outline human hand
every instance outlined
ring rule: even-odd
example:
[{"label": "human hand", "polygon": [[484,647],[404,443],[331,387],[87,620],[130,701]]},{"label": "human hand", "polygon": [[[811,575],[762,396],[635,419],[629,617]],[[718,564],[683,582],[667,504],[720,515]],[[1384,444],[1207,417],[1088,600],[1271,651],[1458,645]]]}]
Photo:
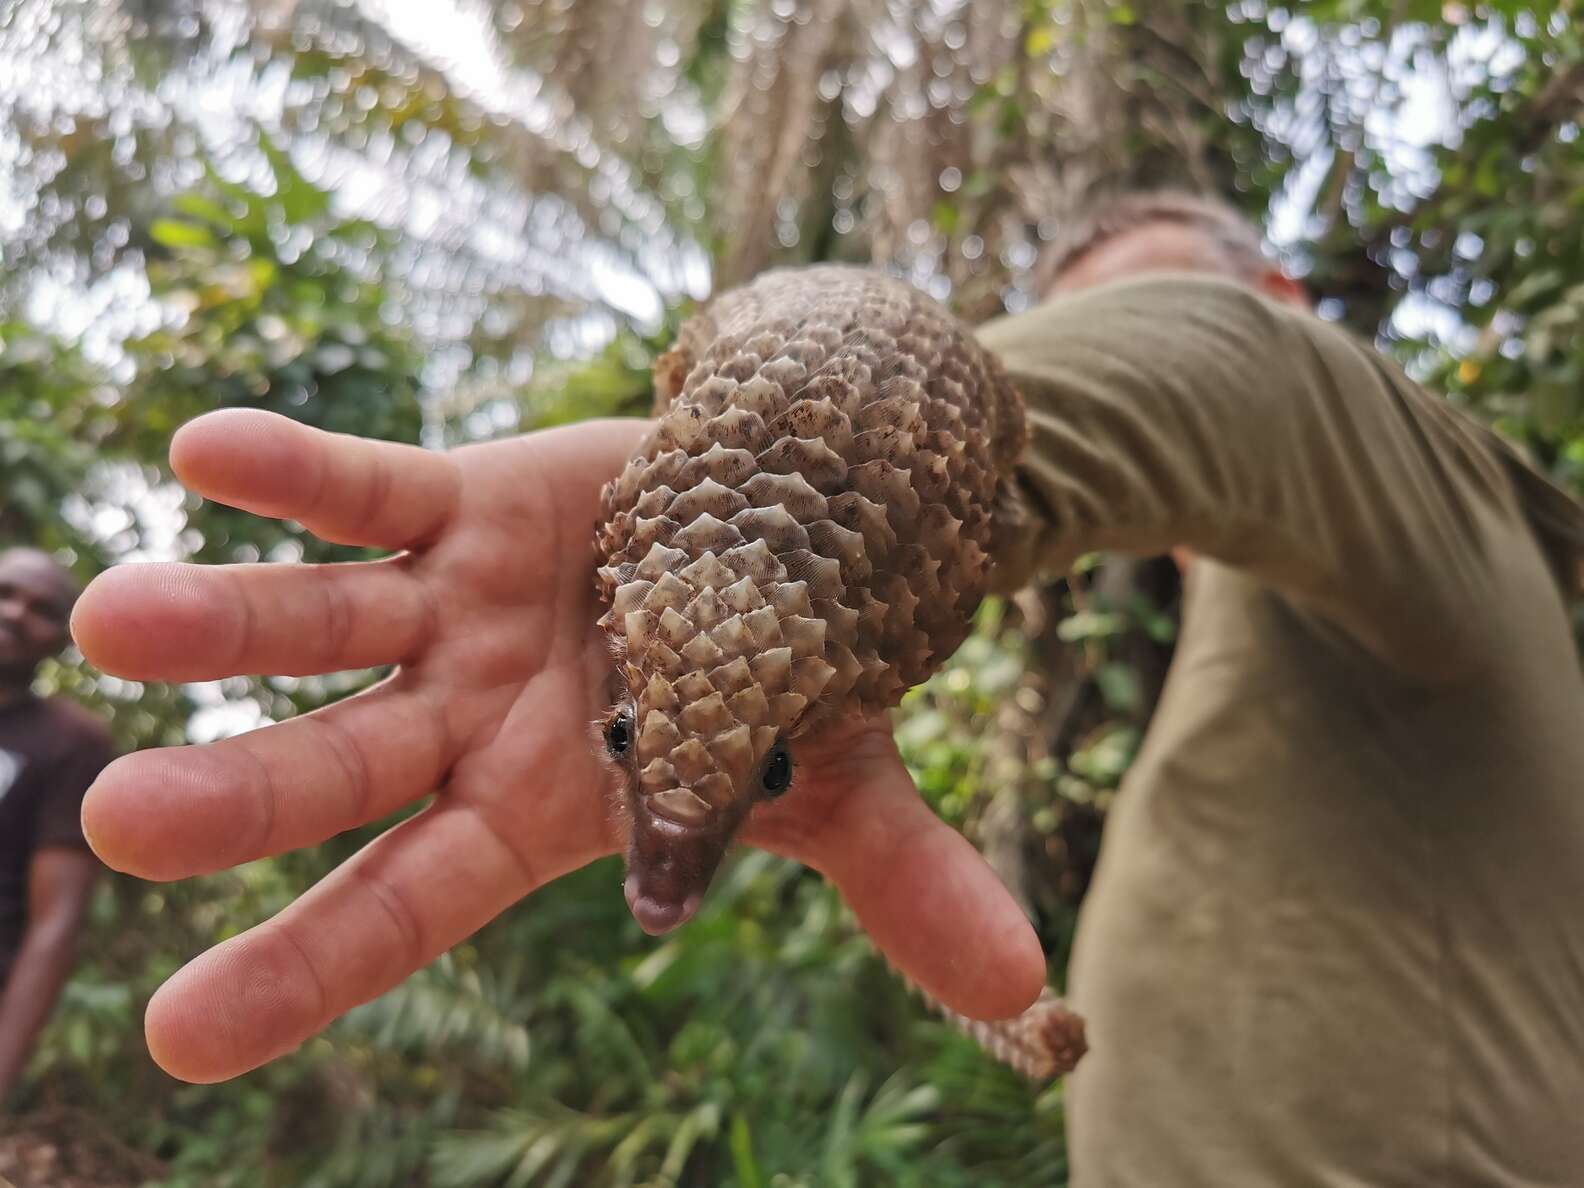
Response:
[{"label": "human hand", "polygon": [[[183,483],[202,496],[265,516],[294,519],[325,540],[401,551],[383,560],[332,565],[129,564],[104,572],[78,600],[72,630],[85,657],[108,672],[135,680],[202,681],[243,674],[303,675],[396,664],[395,673],[373,688],[310,714],[217,743],[135,752],[109,766],[84,801],[84,825],[95,851],[111,867],[156,881],[189,877],[320,842],[436,791],[434,804],[381,835],[279,915],[199,956],[159,989],[145,1023],[151,1054],[171,1074],[192,1081],[224,1080],[292,1050],[347,1010],[384,992],[539,886],[619,847],[589,724],[605,714],[610,661],[593,586],[593,535],[602,484],[619,470],[646,429],[641,421],[592,422],[443,453],[325,433],[268,413],[236,410],[201,416],[174,435],[170,462]],[[807,863],[834,881],[880,949],[925,990],[962,1013],[983,1019],[1018,1014],[1042,989],[1045,962],[1031,927],[976,851],[920,801],[883,720],[846,724],[803,745],[793,793],[754,812],[742,839]]]}]

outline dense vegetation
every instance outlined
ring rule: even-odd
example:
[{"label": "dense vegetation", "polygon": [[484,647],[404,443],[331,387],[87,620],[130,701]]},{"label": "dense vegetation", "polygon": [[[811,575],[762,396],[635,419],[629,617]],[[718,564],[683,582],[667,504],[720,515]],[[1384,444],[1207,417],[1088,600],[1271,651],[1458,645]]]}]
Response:
[{"label": "dense vegetation", "polygon": [[[172,428],[206,408],[257,405],[328,427],[436,446],[646,406],[649,363],[691,301],[777,261],[869,258],[907,273],[976,319],[1028,302],[1042,242],[1060,236],[1076,205],[1114,185],[1182,184],[1223,193],[1268,225],[1322,303],[1520,443],[1565,483],[1584,492],[1584,47],[1569,4],[1187,3],[1051,0],[849,6],[830,0],[445,4],[438,8],[303,0],[250,7],[221,0],[23,0],[0,17],[0,541],[37,541],[73,557],[81,575],[134,558],[335,559],[348,551],[183,495],[163,463]],[[1061,1088],[1030,1089],[925,1014],[885,969],[832,892],[811,874],[753,852],[731,866],[698,921],[661,942],[641,936],[604,865],[559,882],[290,1058],[226,1086],[182,1087],[157,1072],[141,1046],[141,1006],[178,963],[280,908],[370,835],[360,830],[324,847],[169,887],[108,878],[96,899],[84,960],[47,1035],[3,1150],[61,1148],[45,1181],[114,1184],[311,1186],[1057,1184],[1064,1180]],[[1093,559],[1060,585],[987,607],[977,636],[899,715],[902,746],[930,803],[980,841],[1035,914],[1058,978],[1105,807],[1147,721],[1175,630],[1170,568]],[[297,713],[362,686],[373,674],[142,688],[65,659],[41,679],[102,709],[125,747],[205,739]]]}]

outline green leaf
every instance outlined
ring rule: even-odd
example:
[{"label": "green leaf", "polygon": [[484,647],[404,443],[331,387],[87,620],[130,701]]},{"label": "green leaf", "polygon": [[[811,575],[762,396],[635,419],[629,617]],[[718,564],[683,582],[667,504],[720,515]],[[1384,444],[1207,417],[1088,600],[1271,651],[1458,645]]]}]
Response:
[{"label": "green leaf", "polygon": [[931,222],[937,231],[946,236],[951,236],[956,230],[959,220],[959,212],[954,204],[944,201],[936,202],[932,210]]},{"label": "green leaf", "polygon": [[197,219],[206,220],[224,233],[235,233],[239,227],[238,220],[225,206],[202,194],[191,192],[178,195],[172,199],[171,205],[178,211]]},{"label": "green leaf", "polygon": [[149,230],[150,236],[157,242],[167,247],[176,248],[199,247],[213,247],[216,243],[215,237],[209,228],[188,221],[165,218],[152,220]]},{"label": "green leaf", "polygon": [[1096,682],[1109,708],[1119,713],[1132,713],[1141,707],[1142,691],[1138,675],[1133,666],[1120,662],[1109,662],[1100,666],[1095,675]]},{"label": "green leaf", "polygon": [[330,195],[307,180],[297,169],[287,153],[274,144],[268,137],[260,136],[260,147],[271,164],[277,187],[277,197],[283,213],[290,224],[299,225],[311,222],[327,213],[330,205]]},{"label": "green leaf", "polygon": [[763,1188],[764,1180],[754,1156],[748,1120],[744,1114],[734,1115],[730,1130],[729,1145],[739,1188]]},{"label": "green leaf", "polygon": [[678,1181],[695,1146],[701,1138],[713,1137],[719,1130],[719,1108],[714,1102],[705,1102],[689,1113],[677,1127],[662,1163],[661,1176],[674,1181]]}]

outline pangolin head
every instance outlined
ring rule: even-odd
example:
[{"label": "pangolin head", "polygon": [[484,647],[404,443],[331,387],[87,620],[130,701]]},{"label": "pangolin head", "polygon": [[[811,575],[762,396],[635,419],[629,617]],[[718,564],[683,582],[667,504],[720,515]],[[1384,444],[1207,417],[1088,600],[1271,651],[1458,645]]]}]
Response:
[{"label": "pangolin head", "polygon": [[732,840],[755,804],[784,795],[792,784],[791,740],[810,719],[810,712],[835,670],[823,657],[825,622],[813,614],[805,581],[792,581],[762,541],[719,550],[705,549],[694,560],[683,550],[656,544],[633,572],[616,581],[610,614],[602,621],[614,650],[618,677],[616,702],[602,724],[603,745],[619,772],[624,812],[628,824],[626,898],[638,922],[651,934],[663,933],[692,917]]}]

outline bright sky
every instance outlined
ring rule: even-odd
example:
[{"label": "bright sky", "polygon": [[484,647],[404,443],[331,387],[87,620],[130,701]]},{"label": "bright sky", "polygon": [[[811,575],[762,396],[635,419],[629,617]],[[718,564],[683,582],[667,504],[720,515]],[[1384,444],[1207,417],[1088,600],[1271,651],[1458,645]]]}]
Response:
[{"label": "bright sky", "polygon": [[[397,39],[445,75],[450,85],[491,114],[507,117],[567,153],[576,155],[594,140],[584,119],[558,120],[554,104],[548,99],[549,85],[539,74],[507,64],[494,31],[492,9],[477,0],[359,0],[359,7]],[[659,325],[667,298],[673,299],[681,293],[663,293],[647,278],[607,253],[598,253],[589,261],[587,274],[601,300],[652,329]],[[664,210],[633,183],[626,165],[611,153],[599,154],[595,166],[617,209],[633,222],[664,220]],[[686,245],[679,260],[654,260],[651,275],[663,276],[680,271],[683,290],[696,296],[707,295],[709,281],[707,256],[694,245]]]}]

